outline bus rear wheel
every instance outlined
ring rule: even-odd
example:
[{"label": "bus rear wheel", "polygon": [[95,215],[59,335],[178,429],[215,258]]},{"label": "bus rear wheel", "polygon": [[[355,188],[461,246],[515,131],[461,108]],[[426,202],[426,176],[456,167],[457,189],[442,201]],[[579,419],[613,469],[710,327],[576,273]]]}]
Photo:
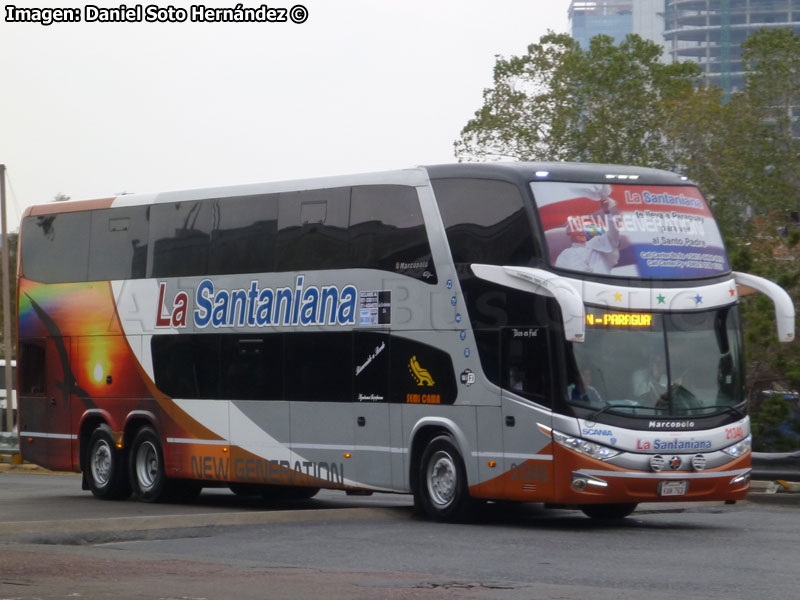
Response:
[{"label": "bus rear wheel", "polygon": [[438,521],[454,521],[465,520],[472,516],[475,503],[468,493],[466,473],[461,456],[451,437],[447,435],[441,435],[430,441],[422,455],[415,492],[415,504],[421,507],[427,516]]},{"label": "bus rear wheel", "polygon": [[101,424],[92,432],[89,442],[87,464],[85,469],[86,483],[94,496],[103,499],[124,499],[131,495],[131,490],[128,479],[124,453],[116,449],[111,429],[107,424]]},{"label": "bus rear wheel", "polygon": [[596,520],[620,520],[630,515],[635,510],[638,505],[637,503],[621,503],[617,504],[607,504],[585,505],[580,507],[583,512],[589,517]]},{"label": "bus rear wheel", "polygon": [[137,498],[146,502],[157,502],[166,499],[168,486],[160,441],[154,430],[150,426],[145,426],[138,431],[132,443],[129,458],[129,466],[131,486]]}]

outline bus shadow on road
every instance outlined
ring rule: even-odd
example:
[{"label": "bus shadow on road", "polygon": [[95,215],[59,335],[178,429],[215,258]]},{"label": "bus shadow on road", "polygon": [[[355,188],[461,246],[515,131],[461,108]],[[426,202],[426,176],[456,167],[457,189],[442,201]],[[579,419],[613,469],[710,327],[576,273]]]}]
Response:
[{"label": "bus shadow on road", "polygon": [[[550,507],[540,503],[486,502],[477,507],[470,520],[462,524],[469,525],[525,527],[535,529],[593,530],[612,529],[644,529],[697,530],[726,529],[725,525],[718,527],[705,518],[701,523],[691,516],[700,513],[706,515],[727,514],[736,509],[731,507],[699,505],[690,507],[672,507],[640,505],[634,513],[623,519],[590,519],[578,509]],[[277,499],[266,499],[260,496],[239,496],[220,490],[206,490],[201,496],[183,504],[213,509],[246,510],[278,512],[285,511],[309,511],[333,509],[371,508],[382,509],[389,515],[388,509],[392,509],[398,519],[410,519],[421,522],[429,522],[426,517],[414,509],[411,497],[403,495],[385,494],[363,497],[323,491],[320,495],[311,499],[290,501]]]},{"label": "bus shadow on road", "polygon": [[489,502],[479,507],[471,523],[492,526],[509,526],[535,529],[564,530],[646,529],[653,530],[701,530],[728,529],[730,525],[715,525],[705,518],[701,524],[691,516],[694,514],[724,514],[731,511],[726,507],[666,508],[648,509],[645,504],[625,519],[590,519],[577,509],[548,507],[544,504],[504,502]]}]

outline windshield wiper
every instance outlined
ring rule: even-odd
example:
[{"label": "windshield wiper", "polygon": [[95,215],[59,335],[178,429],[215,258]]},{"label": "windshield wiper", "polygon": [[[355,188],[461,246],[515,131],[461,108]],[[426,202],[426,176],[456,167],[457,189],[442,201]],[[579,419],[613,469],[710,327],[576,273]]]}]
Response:
[{"label": "windshield wiper", "polygon": [[611,408],[617,406],[609,403],[606,403],[605,405],[588,416],[585,420],[588,421],[595,421],[596,417],[605,412]]},{"label": "windshield wiper", "polygon": [[596,417],[613,409],[622,409],[635,412],[638,410],[643,409],[654,411],[661,411],[668,410],[665,408],[659,408],[646,406],[642,406],[623,404],[606,403],[605,405],[588,416],[583,420],[594,421]]},{"label": "windshield wiper", "polygon": [[737,405],[713,405],[707,406],[693,407],[682,409],[688,411],[694,411],[714,409],[723,409],[738,417],[743,418],[747,415],[744,409],[745,402],[742,402]]}]

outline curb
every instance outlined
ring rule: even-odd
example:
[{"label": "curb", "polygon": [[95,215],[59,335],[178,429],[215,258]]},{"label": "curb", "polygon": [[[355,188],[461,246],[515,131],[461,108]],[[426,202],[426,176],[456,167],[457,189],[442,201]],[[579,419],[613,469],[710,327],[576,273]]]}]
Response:
[{"label": "curb", "polygon": [[777,505],[782,506],[800,506],[800,494],[792,493],[776,493],[772,494],[768,493],[750,493],[744,502],[751,504]]},{"label": "curb", "polygon": [[750,492],[746,499],[747,502],[776,505],[793,505],[800,504],[800,483],[794,482],[790,482],[780,479],[764,480],[751,481],[751,485]]},{"label": "curb", "polygon": [[[0,474],[4,473],[23,474],[46,475],[78,475],[77,473],[53,471],[48,470],[33,464],[16,462],[16,455],[11,457],[11,462],[0,462]],[[0,455],[1,460],[4,455]]]}]

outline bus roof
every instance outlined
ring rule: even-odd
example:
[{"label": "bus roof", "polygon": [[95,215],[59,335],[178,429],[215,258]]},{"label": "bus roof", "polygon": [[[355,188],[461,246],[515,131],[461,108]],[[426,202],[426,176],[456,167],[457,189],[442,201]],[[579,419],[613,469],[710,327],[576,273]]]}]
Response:
[{"label": "bus roof", "polygon": [[245,195],[352,185],[364,185],[384,183],[419,185],[424,183],[426,172],[429,179],[458,178],[498,179],[523,184],[531,180],[546,181],[563,181],[579,183],[617,183],[657,185],[696,185],[683,176],[668,171],[644,167],[588,163],[503,161],[482,163],[461,163],[430,165],[380,172],[215,187],[151,193],[137,193],[99,199],[52,202],[27,208],[23,217],[124,206],[147,204],[168,201],[179,201],[220,196]]},{"label": "bus roof", "polygon": [[544,181],[562,181],[580,183],[619,183],[657,185],[696,185],[685,177],[669,171],[644,167],[603,164],[564,162],[528,162],[507,161],[487,163],[467,163],[432,165],[424,167],[432,178],[444,178],[465,177],[507,179],[518,182],[535,180]]}]

